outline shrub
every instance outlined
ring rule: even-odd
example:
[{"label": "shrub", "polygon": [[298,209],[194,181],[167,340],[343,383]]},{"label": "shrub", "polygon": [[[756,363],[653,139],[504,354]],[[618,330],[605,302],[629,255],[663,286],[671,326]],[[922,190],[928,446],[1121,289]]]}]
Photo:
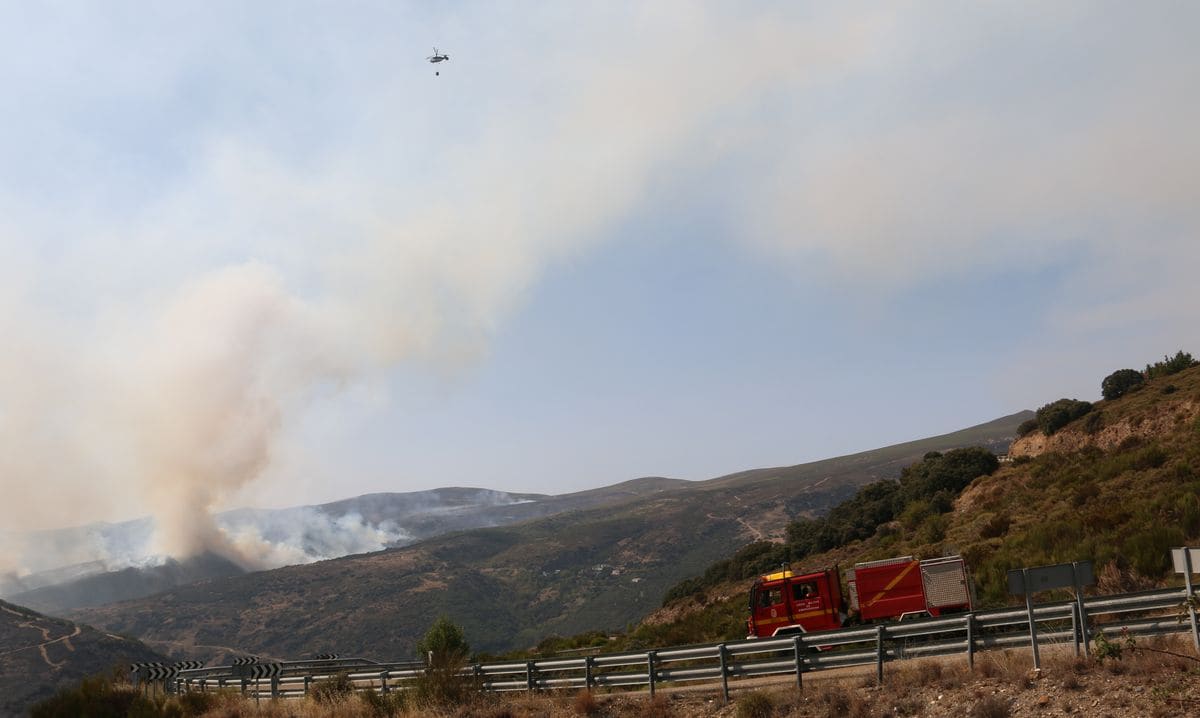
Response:
[{"label": "shrub", "polygon": [[105,676],[84,678],[78,685],[62,689],[54,696],[34,705],[30,712],[31,718],[73,718],[84,715],[100,718],[123,718],[137,710],[144,711],[148,708],[153,711],[155,706],[128,686],[116,685]]},{"label": "shrub", "polygon": [[426,672],[415,681],[414,692],[418,702],[428,706],[449,706],[461,704],[475,692],[474,680],[461,672],[468,658],[470,650],[462,629],[443,615],[437,619],[417,645],[417,651],[428,660]]},{"label": "shrub", "polygon": [[984,538],[994,538],[1002,536],[1007,533],[1012,521],[1010,516],[1006,513],[999,513],[991,516],[983,525],[980,530],[980,535]]},{"label": "shrub", "polygon": [[1019,424],[1016,431],[1018,437],[1022,437],[1026,436],[1039,428],[1038,420],[1035,418],[1031,418]]},{"label": "shrub", "polygon": [[1072,421],[1085,415],[1093,408],[1090,402],[1064,398],[1045,405],[1037,410],[1037,419],[1038,425],[1045,435],[1051,435]]},{"label": "shrub", "polygon": [[736,718],[769,718],[774,712],[774,702],[770,696],[762,692],[754,691],[737,698]]},{"label": "shrub", "polygon": [[1171,375],[1200,364],[1200,363],[1189,354],[1180,350],[1174,357],[1164,356],[1164,360],[1151,365],[1147,365],[1145,372],[1147,378],[1152,379]]},{"label": "shrub", "polygon": [[1104,378],[1101,385],[1103,398],[1107,400],[1113,400],[1139,387],[1145,381],[1142,373],[1132,369],[1120,369]]},{"label": "shrub", "polygon": [[1163,575],[1168,567],[1167,553],[1171,547],[1183,545],[1185,538],[1179,527],[1158,525],[1136,533],[1124,542],[1122,553],[1128,560],[1132,568],[1143,576],[1154,577]]},{"label": "shrub", "polygon": [[579,715],[590,716],[598,714],[600,710],[600,706],[594,694],[589,690],[584,689],[577,693],[574,702],[574,710]]},{"label": "shrub", "polygon": [[393,691],[386,694],[381,694],[370,689],[358,695],[364,707],[365,715],[369,718],[392,718],[402,714],[406,706],[406,693],[402,691]]},{"label": "shrub", "polygon": [[354,685],[347,672],[340,672],[325,680],[319,681],[310,689],[310,696],[315,702],[327,704],[340,702],[354,693]]},{"label": "shrub", "polygon": [[1090,412],[1086,417],[1082,423],[1083,430],[1090,435],[1095,434],[1102,429],[1104,424],[1102,412]]}]

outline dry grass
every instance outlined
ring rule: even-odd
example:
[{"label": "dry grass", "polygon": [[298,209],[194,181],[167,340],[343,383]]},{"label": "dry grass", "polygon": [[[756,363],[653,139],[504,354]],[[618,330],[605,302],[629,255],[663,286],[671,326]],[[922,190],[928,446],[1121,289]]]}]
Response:
[{"label": "dry grass", "polygon": [[574,700],[573,705],[575,711],[578,715],[587,716],[592,716],[598,714],[600,710],[600,705],[596,697],[591,691],[585,689],[577,693]]}]

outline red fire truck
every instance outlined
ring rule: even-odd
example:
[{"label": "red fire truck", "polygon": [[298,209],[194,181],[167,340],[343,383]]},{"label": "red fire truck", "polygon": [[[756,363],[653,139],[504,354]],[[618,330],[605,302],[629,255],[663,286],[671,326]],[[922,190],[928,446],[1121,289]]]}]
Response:
[{"label": "red fire truck", "polygon": [[960,556],[920,560],[906,556],[860,563],[846,572],[848,600],[844,598],[837,568],[804,574],[796,574],[788,570],[761,576],[750,591],[749,637],[767,637],[836,628],[846,625],[851,614],[860,622],[940,615],[973,610],[973,592],[966,565]]}]

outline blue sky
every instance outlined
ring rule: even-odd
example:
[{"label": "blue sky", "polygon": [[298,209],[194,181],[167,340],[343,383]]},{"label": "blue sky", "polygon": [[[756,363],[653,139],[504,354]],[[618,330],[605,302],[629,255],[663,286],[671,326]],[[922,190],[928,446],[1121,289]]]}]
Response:
[{"label": "blue sky", "polygon": [[[1188,31],[1200,19],[1193,3],[672,3],[358,3],[0,4],[4,132],[0,139],[0,328],[10,340],[0,364],[0,475],[13,496],[4,521],[29,528],[151,513],[180,527],[166,550],[194,549],[214,528],[197,507],[301,504],[375,491],[468,485],[556,494],[653,474],[700,480],[746,468],[808,461],[962,428],[1066,395],[1095,399],[1104,374],[1198,345],[1200,59]],[[452,57],[436,69],[423,60],[436,44]]]}]

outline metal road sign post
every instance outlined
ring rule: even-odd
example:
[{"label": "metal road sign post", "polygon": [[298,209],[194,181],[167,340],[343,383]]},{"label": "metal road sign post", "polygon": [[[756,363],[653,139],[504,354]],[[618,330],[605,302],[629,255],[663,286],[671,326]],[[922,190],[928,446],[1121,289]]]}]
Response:
[{"label": "metal road sign post", "polygon": [[1056,588],[1072,588],[1075,592],[1085,651],[1088,639],[1087,616],[1083,598],[1083,586],[1094,584],[1094,576],[1090,560],[1070,563],[1010,570],[1007,575],[1009,592],[1015,595],[1024,594],[1035,670],[1041,670],[1035,615],[1032,598],[1035,592]]},{"label": "metal road sign post", "polygon": [[1192,573],[1200,573],[1200,548],[1181,547],[1171,550],[1173,566],[1176,572],[1184,575],[1187,608],[1194,645],[1197,651],[1200,652],[1200,629],[1198,629],[1196,595],[1192,578]]}]

